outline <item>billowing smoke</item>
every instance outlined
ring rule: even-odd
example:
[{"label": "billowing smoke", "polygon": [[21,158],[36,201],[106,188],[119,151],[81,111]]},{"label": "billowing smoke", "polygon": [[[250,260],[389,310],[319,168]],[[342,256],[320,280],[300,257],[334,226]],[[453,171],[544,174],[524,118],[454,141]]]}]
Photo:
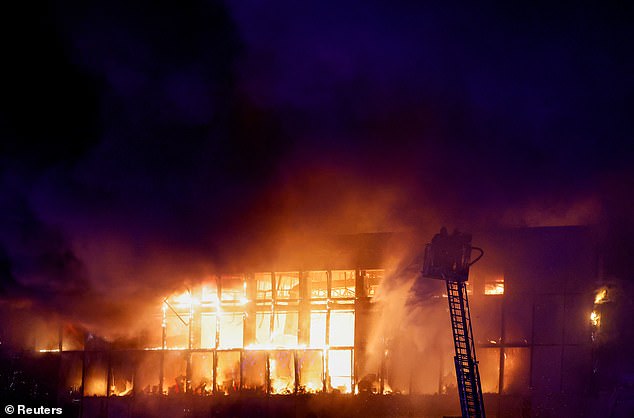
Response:
[{"label": "billowing smoke", "polygon": [[[628,46],[631,30],[618,12],[548,8],[554,19],[541,21],[539,11],[515,14],[511,10],[451,10],[450,6],[401,5],[397,10],[386,4],[199,2],[187,6],[153,1],[143,6],[105,1],[100,5],[51,5],[37,20],[32,11],[16,5],[15,19],[29,22],[6,47],[8,76],[3,78],[1,171],[0,171],[0,272],[3,304],[25,304],[115,334],[134,325],[129,321],[184,283],[238,266],[272,264],[289,255],[280,251],[294,241],[319,234],[410,231],[427,235],[442,223],[465,230],[490,226],[604,223],[608,232],[616,223],[627,223],[623,187],[613,185],[633,180],[629,164],[633,152],[623,142],[631,137],[631,119],[626,110],[633,86],[622,62],[632,62]],[[380,297],[409,298],[411,277],[400,273],[413,251],[394,250],[387,261],[395,273]],[[596,34],[619,42],[598,43]],[[419,314],[406,310],[399,313],[404,318]]]}]

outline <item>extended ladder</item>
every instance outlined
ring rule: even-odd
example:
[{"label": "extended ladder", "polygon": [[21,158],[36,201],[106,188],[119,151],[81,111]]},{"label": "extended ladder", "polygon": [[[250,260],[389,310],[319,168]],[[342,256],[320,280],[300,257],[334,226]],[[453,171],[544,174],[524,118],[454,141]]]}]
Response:
[{"label": "extended ladder", "polygon": [[485,418],[480,378],[475,352],[475,347],[472,334],[470,313],[465,282],[460,282],[447,280],[446,285],[455,349],[455,355],[454,359],[461,407],[463,417]]},{"label": "extended ladder", "polygon": [[[455,232],[451,235],[447,234],[446,228],[442,227],[440,233],[434,236],[431,243],[426,246],[423,267],[423,277],[444,280],[446,285],[455,350],[454,360],[461,408],[463,418],[485,418],[485,413],[478,366],[476,358],[466,286],[469,273],[469,267],[479,260],[483,254],[483,249],[471,246],[471,235]],[[472,249],[479,251],[479,255],[475,260],[471,261],[471,253]]]}]

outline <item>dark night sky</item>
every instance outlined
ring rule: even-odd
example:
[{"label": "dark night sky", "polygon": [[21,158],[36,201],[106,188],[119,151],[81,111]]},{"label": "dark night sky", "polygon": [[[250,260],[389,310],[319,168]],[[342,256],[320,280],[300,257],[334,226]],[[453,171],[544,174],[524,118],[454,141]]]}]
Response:
[{"label": "dark night sky", "polygon": [[234,252],[275,245],[275,239],[294,232],[369,232],[411,228],[441,222],[471,228],[478,226],[598,223],[606,234],[606,246],[627,254],[632,223],[634,82],[634,14],[631,4],[583,6],[533,2],[526,5],[428,5],[415,2],[259,2],[137,2],[113,1],[87,4],[77,1],[43,6],[20,2],[3,12],[0,117],[0,252],[2,293],[39,299],[57,293],[60,306],[85,295],[96,297],[115,287],[125,294],[128,282],[184,271],[196,274],[204,263],[222,263]]}]

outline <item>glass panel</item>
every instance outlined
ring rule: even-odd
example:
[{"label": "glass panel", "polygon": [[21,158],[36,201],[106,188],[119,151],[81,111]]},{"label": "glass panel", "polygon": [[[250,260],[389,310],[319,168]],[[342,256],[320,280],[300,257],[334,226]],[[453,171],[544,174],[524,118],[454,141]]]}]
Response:
[{"label": "glass panel", "polygon": [[244,354],[244,360],[243,371],[244,383],[243,387],[249,390],[261,392],[266,392],[266,367],[267,353],[260,351],[246,351]]},{"label": "glass panel", "polygon": [[222,313],[220,317],[219,326],[219,344],[221,348],[241,348],[243,345],[243,313]]},{"label": "glass panel", "polygon": [[484,282],[484,291],[485,295],[504,295],[504,276],[502,275],[500,276],[493,276],[485,277]]},{"label": "glass panel", "polygon": [[470,300],[471,306],[471,313],[473,320],[473,331],[477,344],[499,344],[501,340],[502,322],[501,323],[502,313],[502,298],[478,297],[474,297]]},{"label": "glass panel", "polygon": [[267,345],[271,343],[271,312],[263,312],[256,312],[256,344]]},{"label": "glass panel", "polygon": [[255,273],[254,277],[256,281],[256,287],[257,291],[256,298],[259,300],[272,300],[272,281],[271,283],[272,273]]},{"label": "glass panel", "polygon": [[294,378],[295,374],[293,353],[290,351],[273,351],[270,355],[269,361],[271,385],[271,393],[276,394],[290,394],[294,392],[295,380]]},{"label": "glass panel", "polygon": [[531,342],[533,312],[532,295],[505,295],[504,309],[505,343],[526,344]]},{"label": "glass panel", "polygon": [[201,348],[215,348],[216,338],[216,315],[211,313],[201,313]]},{"label": "glass panel", "polygon": [[222,301],[233,302],[241,302],[246,299],[245,288],[245,283],[243,275],[222,275],[221,278],[221,297]]},{"label": "glass panel", "polygon": [[310,347],[324,347],[326,344],[326,311],[312,311],[310,315],[310,341],[309,343]]},{"label": "glass panel", "polygon": [[540,326],[534,326],[534,344],[562,344],[563,340],[563,328],[566,321],[571,319],[565,317],[564,307],[564,295],[542,295],[535,300],[534,311],[534,318],[535,324]]},{"label": "glass panel", "polygon": [[479,348],[477,351],[477,358],[479,362],[479,368],[481,379],[482,391],[485,393],[498,393],[499,385],[500,357],[500,348]]},{"label": "glass panel", "polygon": [[308,294],[311,299],[325,299],[328,297],[327,288],[327,271],[311,271],[306,273],[307,282],[308,286]]},{"label": "glass panel", "polygon": [[[578,295],[565,295],[564,317],[567,319],[564,322],[564,344],[575,344],[584,345],[588,340],[588,335],[590,332],[592,321],[590,317],[593,307],[592,301]],[[594,304],[594,310],[599,317],[598,320],[599,326],[601,323],[601,317],[602,303],[601,298],[610,297],[604,287],[603,291],[599,291],[595,296],[595,300],[599,302]]]},{"label": "glass panel", "polygon": [[191,353],[192,373],[192,390],[194,394],[201,395],[210,395],[213,390],[213,353]]},{"label": "glass panel", "polygon": [[319,350],[310,350],[297,353],[298,357],[299,379],[300,377],[299,388],[299,393],[312,393],[321,392],[323,389],[323,351]]},{"label": "glass panel", "polygon": [[528,395],[529,389],[530,352],[529,348],[504,348],[504,386],[503,390],[505,394],[511,394]]},{"label": "glass panel", "polygon": [[133,394],[133,386],[135,371],[135,359],[133,355],[129,353],[113,353],[111,358],[110,395],[113,396],[125,396]]},{"label": "glass panel", "polygon": [[328,363],[329,379],[329,386],[331,390],[343,393],[351,393],[352,367],[352,350],[330,350],[329,353]]},{"label": "glass panel", "polygon": [[364,285],[365,296],[370,297],[375,297],[378,288],[383,279],[385,274],[385,270],[381,269],[377,269],[373,270],[365,270]]},{"label": "glass panel", "polygon": [[160,359],[162,354],[158,352],[148,351],[140,353],[141,357],[137,369],[135,377],[135,393],[152,394],[159,394],[159,383]]},{"label": "glass panel", "polygon": [[275,273],[276,295],[277,299],[299,299],[299,272],[285,272],[283,273]]},{"label": "glass panel", "polygon": [[355,270],[333,270],[332,272],[331,297],[334,298],[355,298]]},{"label": "glass panel", "polygon": [[286,346],[296,346],[298,343],[298,311],[290,311],[288,312],[276,312],[275,314],[273,340],[272,341],[274,345],[283,347]]},{"label": "glass panel", "polygon": [[186,378],[187,356],[186,352],[177,351],[175,352],[164,352],[164,378],[163,389],[168,395],[181,394],[186,392]]},{"label": "glass panel", "polygon": [[106,396],[107,384],[107,362],[106,353],[98,352],[88,352],[85,354],[86,358],[86,364],[84,391],[84,396]]},{"label": "glass panel", "polygon": [[240,387],[240,351],[227,351],[225,352],[221,351],[217,353],[218,364],[217,377],[216,385],[217,383],[217,391],[220,393],[228,394],[237,392]]},{"label": "glass panel", "polygon": [[188,314],[181,314],[182,321],[175,313],[168,313],[167,319],[166,340],[167,348],[176,349],[185,349],[189,348],[188,342],[189,334],[188,327],[183,322],[183,321],[187,322],[189,319]]},{"label": "glass panel", "polygon": [[201,284],[201,293],[200,300],[202,305],[205,306],[211,305],[215,306],[218,302],[217,285],[215,281],[209,281]]},{"label": "glass panel", "polygon": [[329,344],[331,347],[340,346],[354,346],[354,311],[331,311],[330,316],[330,325]]}]

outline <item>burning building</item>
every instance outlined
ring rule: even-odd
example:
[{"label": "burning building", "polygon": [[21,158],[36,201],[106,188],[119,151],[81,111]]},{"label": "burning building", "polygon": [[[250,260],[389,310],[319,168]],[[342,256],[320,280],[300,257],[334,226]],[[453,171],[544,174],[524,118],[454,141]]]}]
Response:
[{"label": "burning building", "polygon": [[[208,416],[210,409],[235,414],[231,401],[274,402],[304,406],[298,416],[327,411],[329,407],[349,408],[349,414],[405,414],[412,416],[434,416],[459,412],[446,294],[441,283],[420,279],[417,252],[405,262],[388,264],[390,245],[402,238],[388,233],[344,237],[334,248],[298,263],[231,273],[219,273],[188,283],[157,302],[144,330],[131,338],[109,341],[69,323],[57,326],[38,318],[22,341],[30,343],[32,360],[52,372],[48,395],[82,416],[131,416],[164,415],[166,409],[183,416]],[[600,256],[589,227],[570,227],[503,230],[480,235],[478,244],[486,249],[486,258],[472,269],[469,285],[473,325],[488,416],[577,416],[594,405],[585,398],[597,380],[597,351],[603,323],[602,305],[608,300],[609,288],[600,286]],[[316,400],[330,398],[326,406],[316,406]],[[291,413],[273,409],[271,416]]]}]

